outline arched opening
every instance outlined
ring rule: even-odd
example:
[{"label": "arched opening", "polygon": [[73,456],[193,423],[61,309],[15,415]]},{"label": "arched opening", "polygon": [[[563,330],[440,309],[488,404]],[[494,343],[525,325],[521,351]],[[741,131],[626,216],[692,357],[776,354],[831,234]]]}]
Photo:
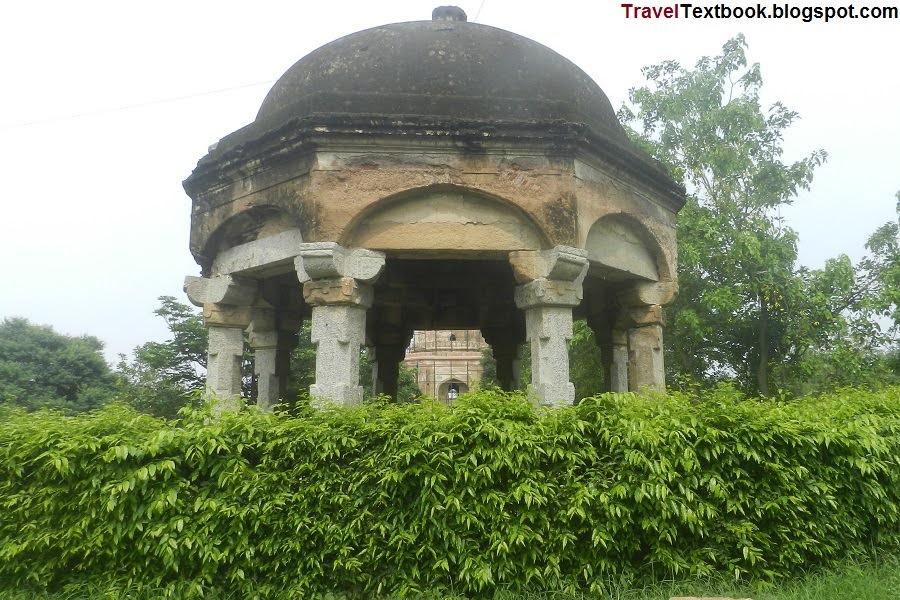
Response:
[{"label": "arched opening", "polygon": [[395,256],[428,256],[422,253],[440,253],[442,257],[464,256],[474,253],[505,253],[515,250],[535,250],[547,247],[546,236],[522,210],[509,203],[463,188],[436,186],[410,191],[398,196],[381,201],[354,219],[341,243],[349,247],[358,247],[385,251]]},{"label": "arched opening", "polygon": [[467,384],[461,381],[453,379],[441,383],[438,389],[438,399],[447,403],[453,403],[460,395],[469,391],[469,388]]},{"label": "arched opening", "polygon": [[633,218],[622,214],[617,214],[601,218],[591,226],[585,244],[591,264],[592,275],[611,280],[640,279],[651,281],[667,280],[670,271],[657,241],[643,225]]},{"label": "arched opening", "polygon": [[252,272],[258,274],[290,271],[292,263],[291,256],[296,254],[295,250],[303,241],[303,236],[291,216],[281,208],[267,205],[254,207],[233,216],[227,220],[209,236],[203,253],[204,259],[203,267],[204,273],[214,274]]}]

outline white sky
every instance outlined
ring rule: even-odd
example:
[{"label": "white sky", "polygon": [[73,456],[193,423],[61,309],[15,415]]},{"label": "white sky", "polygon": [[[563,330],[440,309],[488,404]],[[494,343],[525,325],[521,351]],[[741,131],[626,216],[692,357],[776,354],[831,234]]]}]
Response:
[{"label": "white sky", "polygon": [[[160,294],[185,299],[181,289],[184,275],[199,273],[188,249],[190,201],[180,186],[211,143],[252,121],[263,97],[277,78],[299,58],[337,37],[384,23],[428,19],[438,0],[304,2],[267,0],[48,1],[5,2],[0,10],[0,303],[0,318],[19,315],[67,334],[93,334],[106,342],[109,360],[141,343],[168,337],[163,321],[152,314]],[[859,260],[868,235],[894,215],[894,193],[900,189],[900,121],[900,21],[859,20],[809,24],[798,21],[627,21],[619,2],[603,0],[580,1],[474,0],[458,2],[471,19],[512,31],[548,45],[580,66],[598,82],[618,109],[630,88],[642,84],[641,67],[673,58],[691,66],[700,56],[717,54],[725,41],[741,30],[748,37],[750,61],[761,62],[767,104],[779,99],[802,116],[785,139],[786,159],[796,159],[820,147],[830,154],[811,187],[783,214],[800,235],[800,263],[814,267],[843,252]],[[894,0],[869,0],[871,4],[896,5]]]}]

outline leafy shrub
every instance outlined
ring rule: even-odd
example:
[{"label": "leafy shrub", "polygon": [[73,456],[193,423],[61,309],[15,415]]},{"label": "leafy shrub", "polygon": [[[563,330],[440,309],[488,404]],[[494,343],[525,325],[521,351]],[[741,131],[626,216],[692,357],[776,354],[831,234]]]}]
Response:
[{"label": "leafy shrub", "polygon": [[294,417],[249,411],[217,417],[200,410],[175,423],[143,415],[118,405],[76,417],[2,409],[0,417],[0,578],[6,585],[53,589],[77,579],[166,589],[186,596],[217,590],[245,597],[308,597],[329,592],[368,596],[448,589],[471,596],[489,596],[496,589],[602,589],[608,581],[635,578],[701,577],[725,571],[739,578],[773,578],[811,567],[832,565],[853,553],[898,547],[900,531],[900,387],[874,393],[852,391],[789,402],[748,400],[722,389],[702,397],[606,395],[585,399],[576,407],[538,413],[523,395],[480,390],[454,405],[377,405],[310,412]]}]

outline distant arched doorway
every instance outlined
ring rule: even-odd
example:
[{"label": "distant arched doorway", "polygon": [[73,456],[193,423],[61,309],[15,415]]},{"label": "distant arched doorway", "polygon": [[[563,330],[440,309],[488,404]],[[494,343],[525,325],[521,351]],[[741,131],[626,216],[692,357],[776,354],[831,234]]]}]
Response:
[{"label": "distant arched doorway", "polygon": [[467,383],[454,379],[443,382],[439,387],[438,392],[438,399],[451,404],[454,401],[461,395],[469,391]]}]

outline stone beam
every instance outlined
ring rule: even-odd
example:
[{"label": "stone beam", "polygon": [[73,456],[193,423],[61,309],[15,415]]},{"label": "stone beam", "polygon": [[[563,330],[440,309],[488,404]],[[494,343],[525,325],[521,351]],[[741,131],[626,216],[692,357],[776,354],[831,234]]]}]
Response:
[{"label": "stone beam", "polygon": [[293,268],[292,263],[303,243],[303,238],[299,229],[291,229],[280,233],[244,243],[219,252],[212,265],[212,275],[217,275],[249,273],[278,269],[288,272]]}]

